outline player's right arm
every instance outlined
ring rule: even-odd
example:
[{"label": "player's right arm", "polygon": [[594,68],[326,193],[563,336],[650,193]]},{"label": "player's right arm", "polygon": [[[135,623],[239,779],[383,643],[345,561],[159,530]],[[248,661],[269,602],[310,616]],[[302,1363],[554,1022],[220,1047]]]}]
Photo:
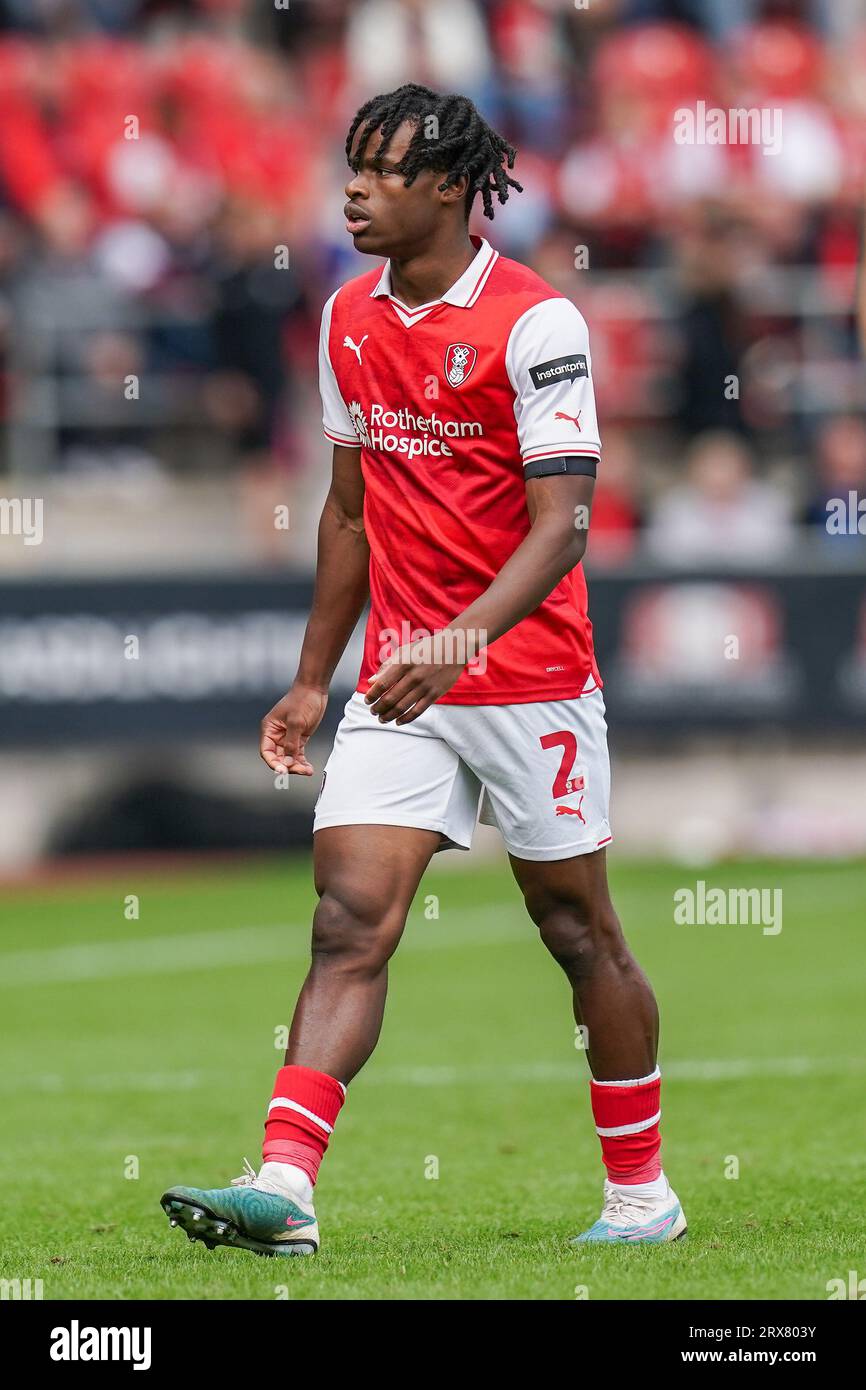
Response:
[{"label": "player's right arm", "polygon": [[311,776],[314,771],[305,754],[305,746],[324,716],[330,682],[369,595],[369,549],[363,521],[364,488],[359,447],[335,445],[333,451],[332,479],[319,524],[317,562],[314,595],[301,652],[297,674],[289,691],[266,715],[261,723],[260,755],[273,771]]}]

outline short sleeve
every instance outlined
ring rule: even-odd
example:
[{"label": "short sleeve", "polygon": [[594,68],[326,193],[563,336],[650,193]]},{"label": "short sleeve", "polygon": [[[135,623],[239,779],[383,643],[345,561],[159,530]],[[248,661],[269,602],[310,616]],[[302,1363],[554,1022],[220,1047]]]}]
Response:
[{"label": "short sleeve", "polygon": [[340,391],[330,358],[329,345],[331,322],[334,303],[338,290],[326,302],[322,314],[319,345],[319,386],[323,409],[323,428],[325,436],[334,444],[361,447],[349,413]]},{"label": "short sleeve", "polygon": [[523,465],[566,456],[579,456],[598,461],[601,449],[592,381],[588,329],[581,313],[569,299],[556,297],[536,303],[514,323],[506,348],[506,370],[515,393],[514,410]]}]

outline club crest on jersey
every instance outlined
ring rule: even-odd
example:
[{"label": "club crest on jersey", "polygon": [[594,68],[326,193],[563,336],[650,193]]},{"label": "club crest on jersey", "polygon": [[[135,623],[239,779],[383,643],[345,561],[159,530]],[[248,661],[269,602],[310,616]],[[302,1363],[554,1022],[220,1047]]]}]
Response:
[{"label": "club crest on jersey", "polygon": [[455,388],[459,387],[467,380],[473,369],[477,359],[477,352],[475,348],[465,343],[452,343],[447,347],[445,355],[445,369],[446,377],[450,385]]}]

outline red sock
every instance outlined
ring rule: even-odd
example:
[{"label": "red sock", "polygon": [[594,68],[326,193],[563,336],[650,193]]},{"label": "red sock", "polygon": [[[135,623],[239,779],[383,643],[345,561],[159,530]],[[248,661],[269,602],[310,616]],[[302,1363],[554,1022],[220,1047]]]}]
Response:
[{"label": "red sock", "polygon": [[610,1182],[620,1184],[637,1184],[652,1181],[660,1176],[660,1073],[657,1067],[649,1076],[631,1081],[600,1082],[590,1078],[592,1109],[602,1148],[602,1156]]},{"label": "red sock", "polygon": [[281,1068],[277,1075],[265,1125],[263,1148],[263,1161],[290,1163],[304,1170],[314,1184],[335,1123],[346,1096],[346,1090],[342,1083],[326,1074],[303,1066],[289,1065]]}]

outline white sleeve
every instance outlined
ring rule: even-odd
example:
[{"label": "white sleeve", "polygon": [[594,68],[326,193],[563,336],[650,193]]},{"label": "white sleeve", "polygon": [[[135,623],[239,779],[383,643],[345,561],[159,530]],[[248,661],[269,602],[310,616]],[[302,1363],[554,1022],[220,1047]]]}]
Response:
[{"label": "white sleeve", "polygon": [[322,314],[319,345],[319,386],[323,409],[323,429],[326,437],[334,444],[360,447],[360,442],[344,400],[340,392],[329,354],[329,340],[333,307],[336,295],[340,291],[335,291],[325,304]]},{"label": "white sleeve", "polygon": [[514,410],[523,465],[551,458],[577,455],[598,461],[601,449],[592,381],[588,328],[578,308],[567,298],[551,298],[535,304],[514,323],[506,348],[506,370],[515,393]]}]

